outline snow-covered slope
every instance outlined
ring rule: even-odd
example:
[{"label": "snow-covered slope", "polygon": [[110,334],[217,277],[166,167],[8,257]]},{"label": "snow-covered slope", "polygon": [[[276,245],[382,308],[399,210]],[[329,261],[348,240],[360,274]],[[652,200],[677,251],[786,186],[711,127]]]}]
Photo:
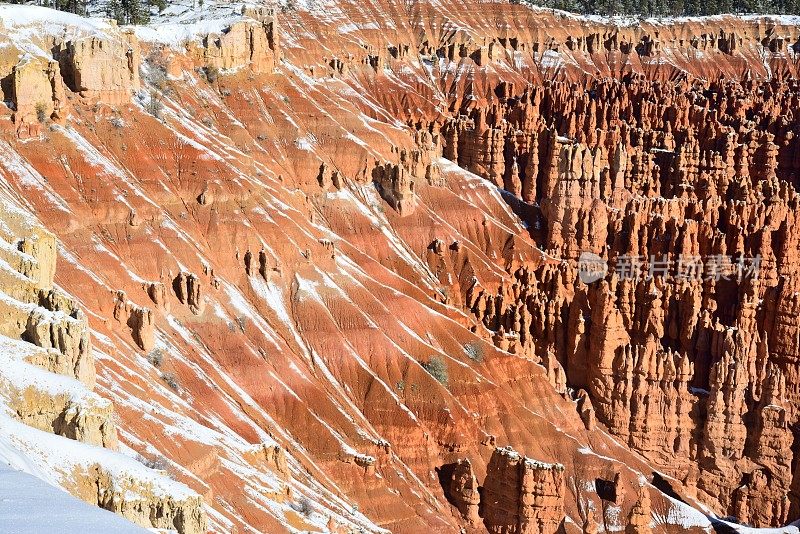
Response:
[{"label": "snow-covered slope", "polygon": [[[561,499],[567,525],[581,524],[586,507],[603,507],[593,481],[618,475],[627,496],[614,513],[620,530],[640,492],[651,494],[672,527],[711,530],[703,513],[664,498],[652,483],[655,468],[577,410],[560,361],[547,357],[546,343],[566,347],[564,298],[516,303],[521,283],[545,288],[567,279],[572,271],[534,245],[535,231],[507,204],[509,192],[474,173],[491,168],[531,132],[521,130],[507,148],[501,135],[515,132],[497,113],[498,97],[543,80],[573,80],[559,95],[576,95],[589,75],[616,76],[627,70],[666,81],[713,73],[766,75],[773,64],[792,73],[793,63],[763,43],[758,20],[745,25],[738,55],[722,53],[708,36],[702,58],[690,39],[732,23],[730,18],[686,22],[688,27],[658,26],[666,45],[658,55],[621,54],[618,47],[638,41],[638,27],[566,16],[555,25],[548,14],[515,6],[468,1],[407,3],[338,1],[288,3],[271,12],[252,4],[174,2],[147,27],[125,28],[24,6],[0,6],[0,78],[25,90],[6,95],[13,106],[0,109],[0,186],[58,236],[60,261],[54,280],[68,291],[90,330],[80,354],[95,363],[80,376],[50,376],[29,367],[60,358],[20,328],[0,344],[12,351],[0,364],[8,417],[1,420],[0,434],[37,476],[145,523],[162,509],[136,515],[146,499],[192,501],[192,518],[205,511],[209,531],[457,532],[466,521],[452,503],[446,469],[466,457],[481,481],[496,447],[512,446],[537,466],[564,464],[567,484],[590,489]],[[443,123],[469,131],[494,119],[491,135],[467,137],[462,157],[444,156]],[[25,236],[14,228],[1,248],[22,266],[19,239]],[[83,479],[119,495],[109,503],[87,493]],[[592,55],[585,48],[607,31],[610,51]],[[24,307],[11,302],[11,307],[44,316],[38,292]],[[525,320],[543,323],[534,336],[521,330]],[[539,120],[532,109],[518,121],[524,126]],[[27,284],[18,269],[8,270],[8,280]],[[97,448],[119,440],[119,453]],[[790,29],[769,33],[782,43]],[[552,146],[572,140],[555,132]],[[501,327],[492,312],[509,314]],[[96,389],[88,377],[97,368]]]},{"label": "snow-covered slope", "polygon": [[[133,532],[142,530],[110,512],[114,511],[145,527],[172,528],[198,533],[205,529],[198,495],[183,484],[119,452],[112,403],[92,392],[95,376],[91,339],[84,313],[70,296],[53,284],[57,253],[55,240],[26,209],[5,191],[0,191],[0,373],[0,532],[44,532],[51,531]],[[4,159],[2,173],[19,170]],[[89,503],[82,503],[65,492],[67,490]],[[91,504],[111,511],[105,513]]]},{"label": "snow-covered slope", "polygon": [[55,532],[93,534],[144,534],[146,530],[113,513],[88,504],[28,473],[8,466],[5,462],[10,461],[18,466],[13,456],[18,453],[9,450],[0,443],[0,532],[7,534],[50,534]]}]

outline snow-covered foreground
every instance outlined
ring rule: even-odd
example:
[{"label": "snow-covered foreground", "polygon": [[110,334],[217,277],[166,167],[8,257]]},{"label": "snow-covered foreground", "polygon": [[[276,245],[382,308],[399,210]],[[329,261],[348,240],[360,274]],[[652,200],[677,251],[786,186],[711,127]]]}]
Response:
[{"label": "snow-covered foreground", "polygon": [[142,533],[147,531],[113,513],[88,504],[73,497],[67,493],[46,483],[33,475],[15,470],[8,466],[2,457],[5,450],[0,444],[0,533],[50,534],[55,532],[88,534],[125,533]]}]

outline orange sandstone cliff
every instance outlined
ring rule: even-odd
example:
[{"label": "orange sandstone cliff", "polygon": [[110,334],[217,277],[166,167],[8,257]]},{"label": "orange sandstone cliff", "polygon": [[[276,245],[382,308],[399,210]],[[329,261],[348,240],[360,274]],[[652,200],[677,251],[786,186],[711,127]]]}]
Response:
[{"label": "orange sandstone cliff", "polygon": [[[3,343],[59,363],[39,366],[82,384],[80,410],[45,387],[21,391],[14,376],[0,376],[1,398],[9,407],[0,437],[46,472],[54,460],[19,428],[34,427],[79,468],[56,479],[67,491],[145,526],[191,532],[365,531],[534,533],[711,531],[719,516],[758,527],[784,526],[800,517],[796,435],[800,394],[800,238],[795,230],[800,180],[799,26],[794,18],[740,17],[630,22],[587,19],[500,2],[359,2],[332,0],[274,6],[212,4],[202,10],[170,10],[146,27],[128,27],[27,6],[0,6],[0,171],[3,205],[0,232],[4,260],[0,304],[18,310],[3,320]],[[117,482],[111,500],[94,491],[116,473],[130,483],[156,476],[131,504]],[[611,266],[605,278],[585,284],[578,271],[581,253],[591,253]],[[674,267],[691,256],[707,271],[712,261],[730,259],[714,277],[683,277]],[[642,277],[620,277],[617,267],[633,256]],[[739,277],[736,262],[759,257],[759,268]],[[80,458],[101,454],[91,470]]]}]

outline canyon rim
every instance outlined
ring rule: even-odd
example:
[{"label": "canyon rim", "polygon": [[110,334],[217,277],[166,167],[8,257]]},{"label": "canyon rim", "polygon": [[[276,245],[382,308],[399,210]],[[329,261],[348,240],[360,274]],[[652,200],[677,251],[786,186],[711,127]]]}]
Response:
[{"label": "canyon rim", "polygon": [[147,24],[122,24],[107,15],[131,4],[91,0],[80,15],[33,5],[0,4],[0,362],[0,532],[350,532],[531,534],[536,533],[799,532],[800,508],[800,268],[800,16],[747,15],[663,18],[586,16],[498,0],[295,0],[278,4],[177,0],[153,8]]}]

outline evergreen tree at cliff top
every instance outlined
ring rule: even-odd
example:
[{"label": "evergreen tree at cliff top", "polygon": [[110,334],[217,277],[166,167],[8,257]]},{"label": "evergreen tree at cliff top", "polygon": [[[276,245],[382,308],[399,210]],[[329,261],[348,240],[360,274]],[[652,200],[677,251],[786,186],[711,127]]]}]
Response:
[{"label": "evergreen tree at cliff top", "polygon": [[[511,2],[561,10],[583,15],[628,15],[650,17],[673,16],[704,16],[722,14],[755,14],[800,15],[800,0],[508,0]],[[151,10],[163,11],[169,4],[171,0],[108,0],[105,6],[106,16],[115,19],[121,24],[145,24],[149,22]],[[87,4],[92,0],[40,0],[33,2],[29,0],[6,0],[12,3],[27,4],[35,4],[81,15],[88,15]],[[200,7],[203,0],[198,0]]]},{"label": "evergreen tree at cliff top", "polygon": [[516,3],[520,3],[562,10],[580,14],[615,15],[630,15],[650,17],[669,16],[704,16],[730,13],[737,14],[777,14],[800,15],[800,0],[511,0]]},{"label": "evergreen tree at cliff top", "polygon": [[[120,24],[146,24],[150,19],[150,11],[156,8],[159,12],[166,8],[167,0],[108,0],[104,8],[100,4],[100,9],[104,9],[104,15],[115,20]],[[13,4],[34,4],[84,16],[90,15],[97,15],[97,8],[90,11],[90,0],[43,0],[32,2],[28,0],[6,0]]]}]

